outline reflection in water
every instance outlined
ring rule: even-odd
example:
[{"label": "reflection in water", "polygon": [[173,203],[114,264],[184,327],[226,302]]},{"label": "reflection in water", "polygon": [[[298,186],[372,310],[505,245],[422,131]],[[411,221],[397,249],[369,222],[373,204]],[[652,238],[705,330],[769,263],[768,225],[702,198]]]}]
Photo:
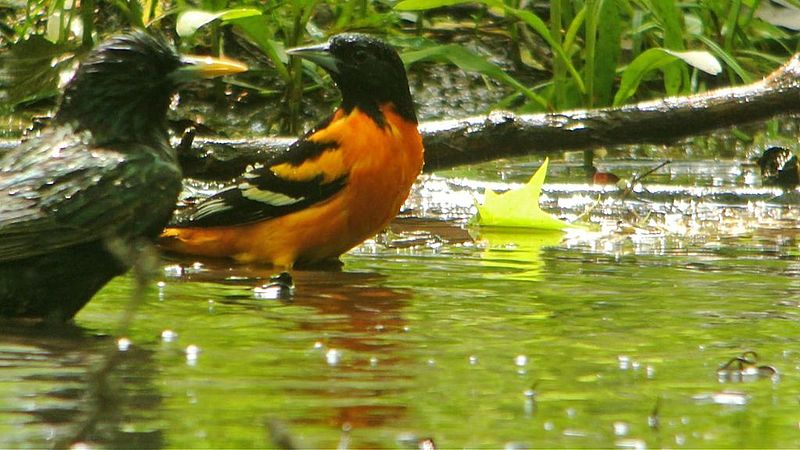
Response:
[{"label": "reflection in water", "polygon": [[[351,448],[415,448],[424,436],[431,436],[439,448],[716,447],[800,448],[797,430],[798,363],[800,352],[800,258],[797,208],[702,202],[689,189],[653,204],[644,195],[620,201],[605,193],[546,190],[550,207],[577,213],[603,195],[590,220],[613,225],[593,234],[566,237],[485,230],[478,246],[459,225],[468,217],[475,188],[467,186],[453,199],[448,193],[451,182],[439,180],[441,194],[432,205],[412,198],[414,219],[394,222],[393,232],[351,252],[339,270],[295,271],[295,296],[284,300],[261,299],[253,289],[268,282],[272,269],[215,262],[169,261],[157,299],[142,305],[128,335],[132,344],[102,390],[90,376],[113,341],[93,336],[93,329],[110,333],[128,298],[127,279],[113,281],[76,319],[84,327],[61,333],[0,326],[0,447],[47,447],[78,432],[92,415],[98,419],[85,442],[109,447],[246,448],[287,445],[331,448],[344,441]],[[780,373],[780,383],[762,375],[730,387],[728,377],[752,373],[748,350],[755,350],[767,365],[760,372]],[[743,364],[722,380],[718,367],[738,354]],[[663,195],[652,189],[650,200]]]},{"label": "reflection in water", "polygon": [[113,364],[106,364],[108,357],[114,349],[114,342],[106,337],[97,337],[78,327],[70,325],[48,326],[35,324],[2,322],[0,328],[0,448],[30,447],[65,447],[77,442],[114,447],[139,448],[161,448],[164,444],[162,431],[153,425],[161,399],[152,382],[152,367],[151,352],[133,347],[124,352],[114,352]]},{"label": "reflection in water", "polygon": [[[411,295],[409,291],[384,288],[378,284],[384,277],[376,274],[342,273],[321,284],[318,278],[312,295],[296,298],[298,303],[315,308],[320,316],[335,318],[334,320],[321,320],[297,321],[300,328],[327,337],[324,343],[329,349],[360,355],[362,359],[342,366],[329,374],[330,380],[342,386],[336,389],[320,389],[313,393],[332,399],[343,398],[355,399],[354,404],[338,406],[336,415],[332,419],[335,425],[357,428],[377,428],[400,420],[406,413],[407,405],[376,404],[375,398],[403,395],[408,384],[397,382],[413,380],[414,374],[405,368],[408,362],[402,355],[407,354],[405,341],[384,337],[401,335],[407,328],[407,322],[402,313],[407,306]],[[369,364],[364,364],[363,358],[369,358]],[[304,282],[300,276],[297,283]],[[357,383],[347,382],[356,379]]]},{"label": "reflection in water", "polygon": [[[414,381],[415,375],[408,367],[407,342],[397,338],[409,330],[403,313],[411,298],[411,290],[387,288],[381,285],[387,277],[377,273],[345,272],[338,268],[327,270],[294,270],[292,274],[295,287],[293,296],[287,300],[264,300],[255,295],[242,295],[267,283],[275,273],[271,267],[252,265],[233,267],[223,261],[207,259],[198,264],[193,262],[183,264],[181,281],[206,282],[244,288],[218,301],[252,310],[270,309],[282,305],[309,309],[308,313],[292,317],[286,333],[299,333],[304,336],[317,336],[313,352],[326,362],[328,369],[321,372],[303,372],[296,374],[298,380],[283,380],[290,388],[281,394],[313,398],[326,404],[326,408],[317,410],[300,418],[275,417],[268,420],[271,424],[276,419],[289,425],[318,425],[345,430],[379,428],[403,421],[408,405],[384,401],[380,399],[402,397]],[[358,446],[381,447],[384,442],[360,440]]]},{"label": "reflection in water", "polygon": [[[485,246],[485,250],[481,255],[481,263],[489,269],[486,273],[486,277],[491,278],[498,277],[519,280],[537,281],[542,279],[542,272],[544,268],[544,263],[542,259],[542,249],[560,244],[566,234],[560,231],[546,231],[509,228],[475,228],[469,230],[477,242],[481,241]],[[512,271],[498,273],[498,270],[511,269]]]}]

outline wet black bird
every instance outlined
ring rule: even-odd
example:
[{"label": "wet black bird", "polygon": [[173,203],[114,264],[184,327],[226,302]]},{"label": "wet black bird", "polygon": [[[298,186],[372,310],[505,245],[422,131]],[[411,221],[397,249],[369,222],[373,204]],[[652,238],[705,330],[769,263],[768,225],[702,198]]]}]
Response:
[{"label": "wet black bird", "polygon": [[762,181],[765,186],[777,186],[786,189],[793,189],[800,184],[800,177],[798,163],[796,156],[788,149],[781,147],[771,147],[765,150],[757,162],[760,166]]},{"label": "wet black bird", "polygon": [[163,40],[138,30],[109,39],[89,53],[67,86],[51,126],[39,136],[0,156],[0,316],[45,318],[51,320],[69,320],[113,277],[123,273],[131,266],[133,256],[160,232],[169,219],[181,187],[181,173],[175,152],[169,144],[165,121],[172,95],[179,86],[194,79],[246,71],[244,64],[229,60],[180,55]]}]

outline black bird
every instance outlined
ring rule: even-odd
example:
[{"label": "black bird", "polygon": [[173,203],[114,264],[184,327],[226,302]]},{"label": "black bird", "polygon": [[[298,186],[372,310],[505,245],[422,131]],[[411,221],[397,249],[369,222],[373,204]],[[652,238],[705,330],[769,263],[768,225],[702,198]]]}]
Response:
[{"label": "black bird", "polygon": [[786,189],[793,189],[800,184],[800,176],[798,172],[798,162],[796,156],[788,149],[781,147],[771,147],[764,151],[757,161],[761,171],[762,183],[766,186],[777,186]]},{"label": "black bird", "polygon": [[167,43],[142,31],[136,31],[109,39],[89,53],[67,86],[51,125],[39,136],[0,156],[0,316],[41,318],[60,321],[71,319],[110,279],[127,271],[137,253],[156,237],[169,220],[181,187],[181,172],[175,152],[169,144],[166,128],[166,114],[173,94],[179,86],[194,79],[242,72],[247,68],[238,61],[180,55]]}]

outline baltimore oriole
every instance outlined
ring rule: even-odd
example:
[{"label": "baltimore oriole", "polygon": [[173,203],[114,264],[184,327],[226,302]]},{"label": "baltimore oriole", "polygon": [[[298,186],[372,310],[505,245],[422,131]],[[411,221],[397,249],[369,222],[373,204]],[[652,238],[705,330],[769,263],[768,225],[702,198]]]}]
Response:
[{"label": "baltimore oriole", "polygon": [[357,34],[336,35],[325,44],[291,50],[290,54],[310,60],[326,70],[341,91],[342,104],[332,115],[297,141],[284,153],[249,169],[230,187],[177,214],[162,236],[161,244],[168,249],[180,253],[216,257],[230,257],[239,262],[269,263],[282,268],[290,268],[296,264],[310,264],[336,258],[386,227],[399,211],[423,165],[423,146],[404,67],[396,51],[381,40]]},{"label": "baltimore oriole", "polygon": [[180,55],[164,41],[142,32],[133,32],[107,40],[89,54],[67,86],[51,126],[39,136],[0,156],[0,315],[68,320],[110,279],[126,271],[132,262],[126,258],[135,254],[142,243],[155,239],[168,221],[181,188],[181,173],[175,152],[169,145],[165,121],[172,94],[182,84],[193,79],[241,72],[247,67],[235,61]]}]

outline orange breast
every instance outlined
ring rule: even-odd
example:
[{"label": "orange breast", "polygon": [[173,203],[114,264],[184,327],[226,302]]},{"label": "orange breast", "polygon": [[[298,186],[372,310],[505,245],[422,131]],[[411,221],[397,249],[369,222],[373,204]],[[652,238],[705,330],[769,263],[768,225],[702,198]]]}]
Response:
[{"label": "orange breast", "polygon": [[385,228],[399,211],[423,165],[423,145],[415,123],[408,123],[395,113],[390,105],[382,109],[388,125],[381,129],[367,116],[356,108],[348,115],[337,113],[330,125],[309,137],[314,141],[324,142],[335,141],[341,146],[335,155],[322,154],[320,163],[328,173],[346,169],[348,176],[346,186],[330,199],[302,210],[273,219],[240,226],[205,228],[170,228],[165,231],[162,242],[165,247],[175,252],[218,257],[231,257],[241,262],[271,263],[277,266],[290,267],[296,262],[315,262],[337,257]]}]

